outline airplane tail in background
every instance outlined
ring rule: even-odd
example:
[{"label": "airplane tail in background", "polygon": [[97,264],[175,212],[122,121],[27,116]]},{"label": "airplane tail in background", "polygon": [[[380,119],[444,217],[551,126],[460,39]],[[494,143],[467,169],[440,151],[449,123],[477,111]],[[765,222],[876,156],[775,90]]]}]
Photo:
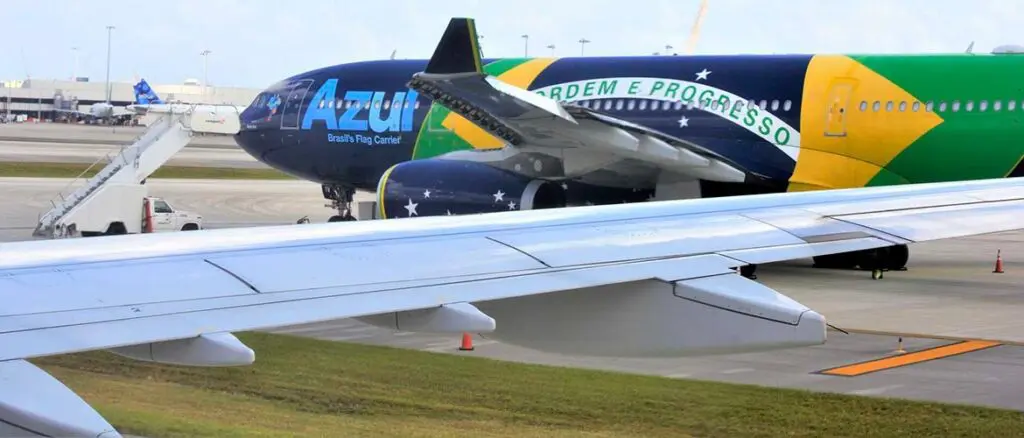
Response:
[{"label": "airplane tail in background", "polygon": [[145,79],[141,79],[135,86],[134,84],[135,103],[140,104],[163,104],[164,102],[152,89],[146,81]]}]

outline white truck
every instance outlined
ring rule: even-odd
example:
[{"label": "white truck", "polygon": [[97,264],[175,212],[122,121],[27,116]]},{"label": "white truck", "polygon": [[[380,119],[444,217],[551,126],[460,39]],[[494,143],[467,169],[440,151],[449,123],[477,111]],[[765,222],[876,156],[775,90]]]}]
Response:
[{"label": "white truck", "polygon": [[142,184],[131,184],[110,183],[100,186],[91,196],[88,208],[75,208],[59,219],[59,227],[64,229],[63,235],[69,237],[79,233],[83,237],[107,235],[196,230],[202,229],[202,216],[196,213],[176,209],[162,198],[148,196],[147,187]]}]

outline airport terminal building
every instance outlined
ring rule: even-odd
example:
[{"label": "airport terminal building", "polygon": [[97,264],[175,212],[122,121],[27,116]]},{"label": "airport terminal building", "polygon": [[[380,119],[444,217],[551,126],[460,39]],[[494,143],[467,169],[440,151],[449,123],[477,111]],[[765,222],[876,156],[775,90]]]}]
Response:
[{"label": "airport terminal building", "polygon": [[[93,82],[86,78],[77,78],[77,80],[31,79],[0,81],[0,119],[27,121],[31,120],[48,121],[61,120],[63,115],[54,109],[88,111],[91,105],[106,101],[106,82]],[[191,103],[229,104],[243,106],[247,106],[261,90],[253,88],[210,86],[205,88],[196,80],[190,79],[181,84],[149,84],[162,100],[169,102],[176,101]],[[111,82],[111,103],[116,106],[124,106],[134,102],[133,83],[123,82]]]}]

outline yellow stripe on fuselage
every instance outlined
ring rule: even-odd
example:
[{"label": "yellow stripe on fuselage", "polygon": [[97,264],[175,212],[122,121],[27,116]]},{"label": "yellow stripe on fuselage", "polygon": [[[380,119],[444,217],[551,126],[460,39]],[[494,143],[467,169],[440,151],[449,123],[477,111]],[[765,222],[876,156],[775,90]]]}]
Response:
[{"label": "yellow stripe on fuselage", "polygon": [[[449,113],[441,125],[448,129],[468,143],[475,149],[493,149],[500,148],[504,142],[456,113]],[[513,68],[498,76],[500,80],[514,86],[525,89],[529,87],[540,73],[557,59],[551,58],[536,58],[525,62]]]},{"label": "yellow stripe on fuselage", "polygon": [[[810,60],[805,78],[800,123],[801,140],[800,154],[790,181],[789,191],[863,187],[896,156],[927,132],[944,121],[939,115],[925,110],[925,104],[905,90],[851,58],[840,55],[816,55]],[[913,102],[920,102],[919,111],[912,111]],[[907,102],[904,111],[899,111],[900,102]],[[874,111],[875,100],[881,105],[879,111]],[[867,110],[861,110],[861,102],[867,102]],[[894,107],[890,112],[886,107],[890,101]],[[840,114],[835,108],[844,108]]]}]

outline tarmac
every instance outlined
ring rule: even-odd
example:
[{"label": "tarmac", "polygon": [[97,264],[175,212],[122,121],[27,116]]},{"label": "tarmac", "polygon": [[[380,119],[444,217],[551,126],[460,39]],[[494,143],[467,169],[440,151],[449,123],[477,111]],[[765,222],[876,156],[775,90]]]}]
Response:
[{"label": "tarmac", "polygon": [[[912,245],[910,268],[907,272],[888,272],[883,280],[872,280],[868,272],[812,269],[810,260],[799,260],[759,267],[758,280],[826,315],[832,324],[850,333],[832,332],[826,345],[770,352],[674,359],[592,358],[542,353],[498,343],[476,336],[473,351],[458,351],[460,337],[394,332],[350,320],[281,329],[273,331],[333,340],[383,345],[450,354],[467,354],[506,360],[666,376],[807,389],[840,393],[976,404],[1024,410],[1024,330],[1024,231]],[[165,197],[173,206],[200,212],[211,228],[293,223],[306,214],[315,222],[323,222],[331,214],[316,184],[298,181],[150,180],[147,184],[153,195]],[[46,209],[48,199],[68,181],[52,179],[0,178],[0,225],[0,241],[28,240],[38,215]],[[992,274],[997,249],[1002,251],[1004,274]]]}]

